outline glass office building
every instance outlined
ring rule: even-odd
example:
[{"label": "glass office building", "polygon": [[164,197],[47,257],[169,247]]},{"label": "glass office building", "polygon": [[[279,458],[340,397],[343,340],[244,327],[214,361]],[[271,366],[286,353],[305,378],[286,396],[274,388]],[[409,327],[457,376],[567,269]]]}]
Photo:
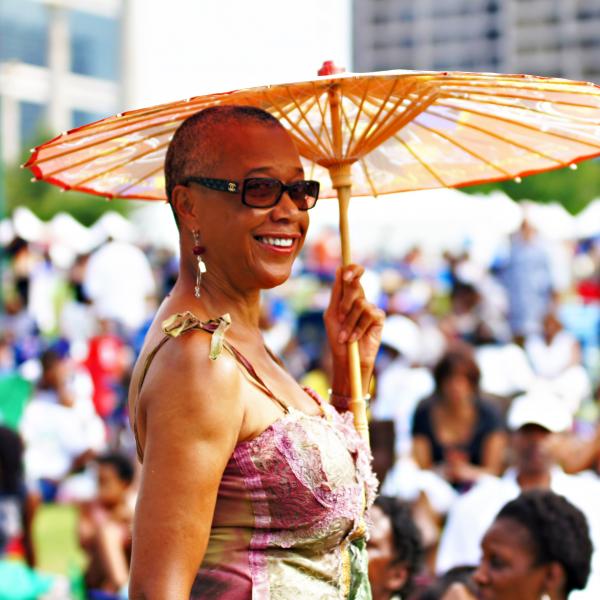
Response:
[{"label": "glass office building", "polygon": [[125,0],[87,0],[83,2],[48,0],[0,0],[0,131],[4,161],[11,162],[18,160],[23,148],[35,140],[44,129],[47,133],[70,129],[118,112],[123,103],[122,90],[121,56],[122,24]]},{"label": "glass office building", "polygon": [[354,0],[354,69],[360,72],[399,68],[433,70],[452,70],[530,73],[600,82],[600,0],[418,0]]}]

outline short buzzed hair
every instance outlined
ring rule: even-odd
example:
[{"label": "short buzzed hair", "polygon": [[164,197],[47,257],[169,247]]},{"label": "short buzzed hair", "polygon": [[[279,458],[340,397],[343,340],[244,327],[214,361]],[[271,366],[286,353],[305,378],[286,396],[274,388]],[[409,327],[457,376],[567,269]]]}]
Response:
[{"label": "short buzzed hair", "polygon": [[281,123],[272,115],[264,110],[253,106],[237,105],[222,105],[207,108],[200,111],[187,118],[177,129],[171,141],[167,151],[164,168],[167,199],[171,202],[174,188],[186,178],[193,175],[202,176],[210,176],[215,163],[218,158],[216,151],[218,141],[213,134],[215,127],[228,123],[244,124],[249,123],[260,124],[271,126],[282,127]]}]

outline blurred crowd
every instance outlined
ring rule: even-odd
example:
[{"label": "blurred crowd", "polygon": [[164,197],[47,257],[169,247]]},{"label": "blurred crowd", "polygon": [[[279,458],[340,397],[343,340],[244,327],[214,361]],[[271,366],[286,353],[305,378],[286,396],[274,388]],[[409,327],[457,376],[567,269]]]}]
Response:
[{"label": "blurred crowd", "polygon": [[[600,509],[600,419],[598,383],[600,375],[600,238],[549,243],[526,219],[486,264],[476,261],[467,248],[437,253],[414,247],[400,256],[357,257],[368,268],[362,280],[367,296],[388,313],[372,388],[370,411],[371,443],[381,494],[371,514],[370,571],[374,600],[397,598],[473,598],[477,587],[536,585],[533,565],[520,582],[498,581],[489,548],[512,557],[523,536],[513,535],[515,527],[525,528],[536,549],[531,564],[558,563],[567,589],[584,588],[570,598],[600,598],[600,550]],[[177,255],[163,248],[110,238],[90,252],[57,262],[49,246],[15,237],[7,242],[2,267],[2,310],[0,329],[0,582],[12,568],[26,569],[29,595],[5,597],[76,598],[75,584],[38,573],[32,527],[41,508],[56,503],[71,506],[76,513],[76,539],[86,559],[81,569],[81,593],[97,599],[126,597],[131,526],[138,471],[127,412],[128,377],[156,307],[172,286],[177,270]],[[339,257],[336,234],[325,230],[304,249],[289,283],[264,295],[262,322],[265,340],[298,380],[328,397],[330,365],[322,317]]]}]

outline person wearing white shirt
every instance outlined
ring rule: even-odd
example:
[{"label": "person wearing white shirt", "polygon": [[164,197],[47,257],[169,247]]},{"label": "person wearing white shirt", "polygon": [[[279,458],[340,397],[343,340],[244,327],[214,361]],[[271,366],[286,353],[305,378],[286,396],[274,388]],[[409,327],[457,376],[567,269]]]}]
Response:
[{"label": "person wearing white shirt", "polygon": [[[500,478],[489,476],[482,478],[474,488],[457,500],[451,509],[440,542],[436,563],[436,572],[443,573],[456,566],[477,565],[481,555],[480,544],[484,534],[502,507],[522,492],[531,489],[548,489],[563,496],[583,512],[589,522],[591,537],[595,547],[600,548],[600,511],[597,506],[600,495],[600,480],[591,476],[575,476],[565,474],[556,464],[550,450],[550,442],[553,434],[566,431],[571,426],[571,417],[563,404],[549,396],[544,403],[534,396],[525,395],[515,399],[508,415],[508,426],[513,431],[512,446],[516,464]],[[585,590],[573,593],[569,598],[592,600],[600,597],[600,554],[596,549],[592,560],[592,572]]]}]

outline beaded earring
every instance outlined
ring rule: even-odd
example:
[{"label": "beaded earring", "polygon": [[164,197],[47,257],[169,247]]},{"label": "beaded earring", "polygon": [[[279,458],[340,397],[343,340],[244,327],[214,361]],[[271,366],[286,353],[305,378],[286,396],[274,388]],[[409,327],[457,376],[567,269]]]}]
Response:
[{"label": "beaded earring", "polygon": [[197,260],[197,265],[196,284],[194,290],[194,294],[196,298],[200,298],[201,294],[200,286],[201,286],[202,275],[207,271],[206,265],[202,258],[202,254],[204,254],[206,247],[199,245],[199,232],[196,230],[193,231],[194,242],[193,253]]}]

